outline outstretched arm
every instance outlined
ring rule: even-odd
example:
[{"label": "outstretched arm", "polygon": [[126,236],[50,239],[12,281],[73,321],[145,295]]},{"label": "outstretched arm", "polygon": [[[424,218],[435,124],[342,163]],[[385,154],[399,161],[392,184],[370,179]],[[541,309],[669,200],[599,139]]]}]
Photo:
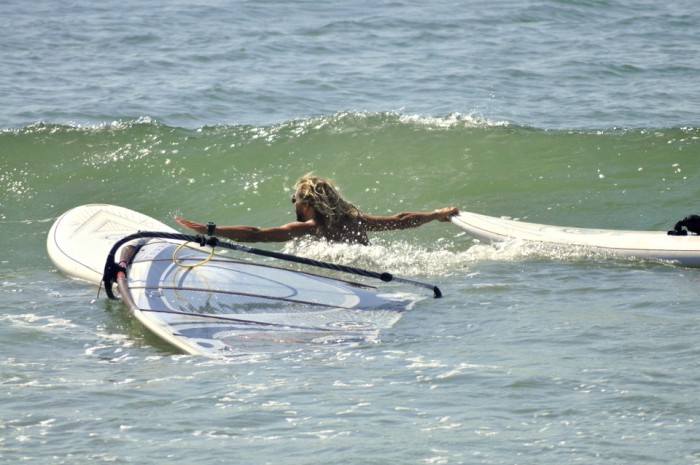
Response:
[{"label": "outstretched arm", "polygon": [[430,212],[407,212],[401,213],[391,216],[378,216],[364,215],[363,218],[365,225],[367,231],[380,231],[415,228],[434,220],[443,221],[449,221],[450,217],[459,213],[459,209],[452,207],[447,207]]},{"label": "outstretched arm", "polygon": [[[311,220],[310,221],[302,222],[297,221],[277,227],[263,228],[242,225],[230,226],[216,226],[214,233],[215,236],[227,238],[235,241],[246,242],[282,242],[306,235],[312,235],[316,233],[316,226],[315,221]],[[183,226],[203,235],[207,232],[207,225],[177,217],[174,219]]]}]

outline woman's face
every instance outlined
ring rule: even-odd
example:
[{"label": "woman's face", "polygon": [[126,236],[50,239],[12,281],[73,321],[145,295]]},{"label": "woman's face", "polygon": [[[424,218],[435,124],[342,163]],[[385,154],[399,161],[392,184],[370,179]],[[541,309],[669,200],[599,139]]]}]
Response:
[{"label": "woman's face", "polygon": [[314,210],[310,203],[301,199],[300,190],[298,188],[293,197],[297,221],[304,222],[310,220],[314,218]]}]

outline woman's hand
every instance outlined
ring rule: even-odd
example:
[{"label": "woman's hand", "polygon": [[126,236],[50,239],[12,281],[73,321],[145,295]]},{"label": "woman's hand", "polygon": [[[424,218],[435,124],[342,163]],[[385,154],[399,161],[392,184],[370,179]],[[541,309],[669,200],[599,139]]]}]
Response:
[{"label": "woman's hand", "polygon": [[455,207],[447,207],[435,211],[434,213],[438,216],[435,218],[439,221],[446,222],[450,221],[450,217],[459,214],[459,209]]},{"label": "woman's hand", "polygon": [[205,234],[207,231],[207,225],[188,220],[175,216],[174,218],[178,223],[187,228],[201,234]]}]

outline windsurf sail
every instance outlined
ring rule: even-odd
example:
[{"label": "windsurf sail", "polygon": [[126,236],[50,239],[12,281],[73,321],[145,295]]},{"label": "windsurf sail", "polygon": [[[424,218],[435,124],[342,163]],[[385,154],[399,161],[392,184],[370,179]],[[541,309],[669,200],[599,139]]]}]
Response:
[{"label": "windsurf sail", "polygon": [[191,353],[214,352],[218,354],[251,350],[251,345],[258,346],[276,342],[344,343],[376,340],[380,331],[394,325],[402,313],[423,297],[413,294],[380,292],[374,286],[266,264],[243,260],[223,254],[212,254],[208,248],[169,239],[151,239],[132,250],[120,266],[126,271],[118,281],[120,293],[139,319],[163,338]]}]

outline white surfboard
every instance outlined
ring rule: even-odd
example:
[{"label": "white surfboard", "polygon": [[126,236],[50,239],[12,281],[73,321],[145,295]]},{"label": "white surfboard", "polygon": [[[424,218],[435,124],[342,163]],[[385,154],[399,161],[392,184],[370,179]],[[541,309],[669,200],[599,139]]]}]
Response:
[{"label": "white surfboard", "polygon": [[[218,357],[270,351],[271,345],[283,343],[309,343],[316,344],[368,342],[376,340],[381,330],[392,326],[400,317],[402,311],[411,307],[421,297],[410,294],[381,294],[375,287],[251,261],[232,253],[212,254],[210,247],[171,239],[140,239],[128,245],[137,245],[137,250],[129,259],[126,275],[117,280],[119,293],[138,320],[159,337],[187,353]],[[149,230],[174,233],[172,228],[142,214],[118,206],[97,204],[77,207],[62,215],[51,228],[47,243],[50,258],[61,271],[71,277],[96,283],[101,281],[107,256],[117,241],[135,232]]]},{"label": "white surfboard", "polygon": [[76,207],[66,212],[55,221],[50,230],[47,239],[47,249],[49,257],[58,269],[69,277],[99,284],[102,278],[106,259],[112,245],[122,238],[138,231],[153,231],[176,232],[174,229],[150,217],[123,207],[105,204],[89,204]]},{"label": "white surfboard", "polygon": [[451,218],[452,222],[471,235],[482,240],[500,242],[513,239],[567,246],[588,247],[608,252],[621,257],[650,259],[674,261],[683,266],[692,267],[700,267],[700,236],[693,235],[683,236],[670,236],[664,231],[613,230],[567,227],[532,223],[483,215],[469,212],[461,212]]}]

